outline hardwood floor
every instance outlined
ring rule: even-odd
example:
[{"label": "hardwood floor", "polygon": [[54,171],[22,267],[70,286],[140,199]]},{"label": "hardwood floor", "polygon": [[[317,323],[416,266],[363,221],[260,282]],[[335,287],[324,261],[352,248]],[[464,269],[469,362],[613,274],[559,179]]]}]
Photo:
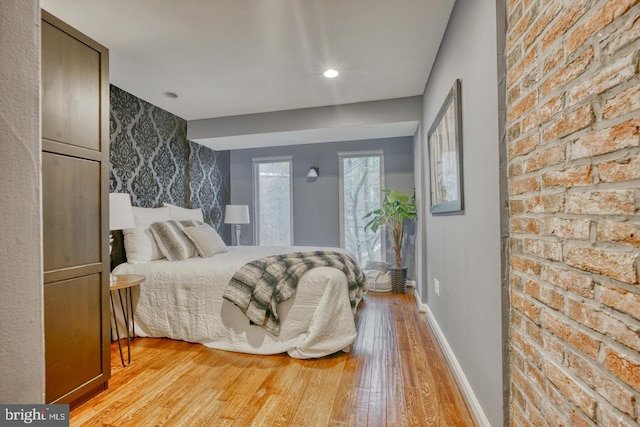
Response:
[{"label": "hardwood floor", "polygon": [[154,426],[158,425],[209,426],[473,426],[468,410],[423,314],[417,312],[413,295],[401,295],[368,293],[357,314],[358,336],[349,355],[341,352],[321,359],[295,360],[285,354],[269,356],[248,355],[210,349],[201,345],[166,339],[137,338],[132,345],[132,364],[122,369],[116,343],[111,345],[112,377],[109,383],[109,389],[72,411],[71,426]]}]

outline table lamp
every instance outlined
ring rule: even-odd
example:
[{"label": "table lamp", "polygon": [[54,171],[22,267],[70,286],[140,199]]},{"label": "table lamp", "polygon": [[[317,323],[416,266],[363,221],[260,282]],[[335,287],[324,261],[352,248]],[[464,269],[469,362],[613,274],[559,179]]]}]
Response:
[{"label": "table lamp", "polygon": [[[109,193],[109,229],[110,231],[127,229],[136,227],[129,193]],[[113,233],[110,234],[110,242],[109,253],[111,254],[113,247]],[[116,278],[112,275],[110,275],[112,281]]]},{"label": "table lamp", "polygon": [[249,216],[249,212],[248,205],[227,205],[225,211],[225,224],[232,224],[235,232],[236,238],[236,245],[240,247],[240,242],[241,224],[250,224]]}]

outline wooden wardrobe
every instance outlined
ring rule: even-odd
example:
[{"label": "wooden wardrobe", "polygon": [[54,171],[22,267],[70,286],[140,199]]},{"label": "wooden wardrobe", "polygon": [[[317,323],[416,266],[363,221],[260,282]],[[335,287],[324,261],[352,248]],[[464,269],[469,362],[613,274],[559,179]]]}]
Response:
[{"label": "wooden wardrobe", "polygon": [[110,371],[109,244],[108,234],[109,106],[108,50],[47,12],[42,10],[42,52],[41,65],[43,241],[44,269],[44,303],[46,382],[45,399],[47,403],[69,403],[74,405],[107,387]]}]

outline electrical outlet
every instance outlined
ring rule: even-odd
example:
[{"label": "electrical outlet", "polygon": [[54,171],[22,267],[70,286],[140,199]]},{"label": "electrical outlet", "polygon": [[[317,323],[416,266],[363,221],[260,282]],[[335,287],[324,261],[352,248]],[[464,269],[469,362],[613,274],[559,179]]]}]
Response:
[{"label": "electrical outlet", "polygon": [[436,295],[439,296],[440,294],[440,284],[438,280],[439,279],[434,278],[434,286]]}]

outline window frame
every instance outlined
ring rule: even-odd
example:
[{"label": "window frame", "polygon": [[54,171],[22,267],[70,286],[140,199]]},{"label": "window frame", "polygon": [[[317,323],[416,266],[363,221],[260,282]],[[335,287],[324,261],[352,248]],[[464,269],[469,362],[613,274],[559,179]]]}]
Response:
[{"label": "window frame", "polygon": [[259,178],[259,167],[261,164],[274,163],[288,163],[289,169],[289,187],[290,233],[290,240],[289,245],[293,247],[294,240],[293,193],[293,157],[290,155],[286,156],[282,156],[260,157],[252,158],[253,172],[253,194],[254,216],[255,220],[253,226],[255,246],[261,246],[260,239],[260,215],[259,192],[260,187]]},{"label": "window frame", "polygon": [[[364,151],[360,151],[338,152],[339,176],[339,208],[340,214],[339,218],[340,228],[340,247],[345,249],[345,241],[344,192],[344,165],[343,160],[347,158],[375,157],[379,157],[380,161],[380,188],[381,190],[385,188],[384,150],[366,150]],[[380,231],[381,235],[381,254],[383,263],[386,260],[387,234],[381,227]]]}]

